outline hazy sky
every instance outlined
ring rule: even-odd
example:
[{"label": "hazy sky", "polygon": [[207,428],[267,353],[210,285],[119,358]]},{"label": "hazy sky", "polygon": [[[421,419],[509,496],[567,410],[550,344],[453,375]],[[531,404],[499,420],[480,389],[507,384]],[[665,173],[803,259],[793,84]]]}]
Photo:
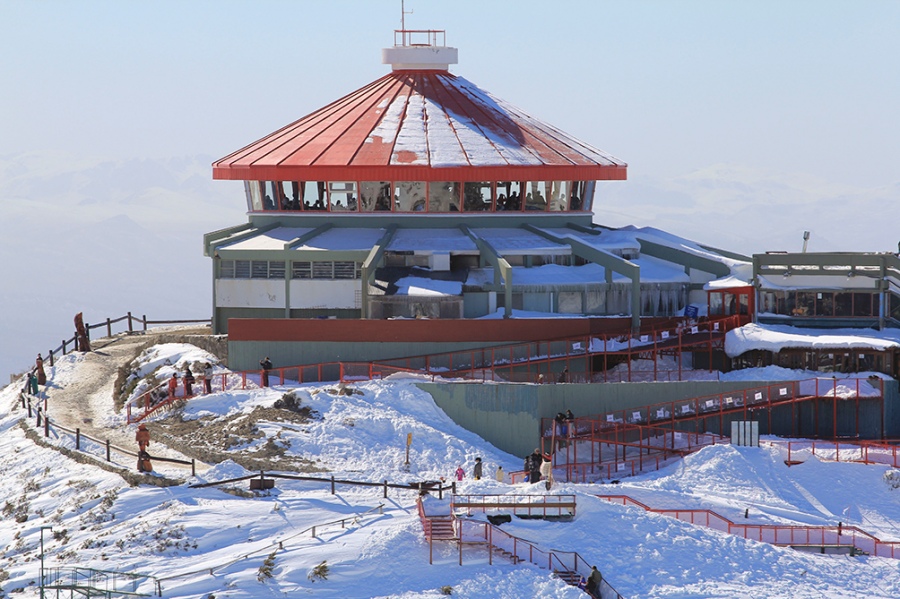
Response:
[{"label": "hazy sky", "polygon": [[[407,0],[407,28],[446,29],[448,44],[459,47],[460,62],[452,71],[630,163],[630,173],[673,176],[722,162],[820,175],[839,184],[884,184],[897,182],[900,141],[900,1],[849,1],[581,1]],[[204,153],[220,157],[386,73],[379,50],[392,43],[392,31],[400,25],[400,0],[77,2],[71,1],[0,1],[2,76],[0,152],[64,150],[81,154],[138,157]]]},{"label": "hazy sky", "polygon": [[[0,292],[0,374],[26,365],[38,348],[54,347],[71,332],[72,314],[83,309],[90,323],[131,310],[160,318],[209,317],[210,264],[201,251],[202,233],[245,222],[241,185],[211,181],[210,163],[388,73],[379,56],[400,26],[400,0],[256,1],[203,0],[105,1],[0,0],[0,259],[7,269]],[[557,127],[629,163],[628,181],[601,184],[595,203],[596,222],[613,226],[654,226],[696,240],[748,254],[773,249],[800,250],[802,230],[812,230],[811,250],[894,251],[900,238],[900,2],[895,0],[659,1],[406,0],[408,29],[446,29],[448,44],[459,48],[459,63],[450,70]]]}]

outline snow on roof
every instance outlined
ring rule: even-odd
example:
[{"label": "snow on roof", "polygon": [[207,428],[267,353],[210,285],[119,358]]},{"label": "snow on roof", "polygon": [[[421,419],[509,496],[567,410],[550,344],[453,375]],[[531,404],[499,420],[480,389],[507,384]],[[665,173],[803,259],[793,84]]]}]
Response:
[{"label": "snow on roof", "polygon": [[872,290],[876,284],[876,279],[864,276],[847,277],[843,276],[811,275],[802,275],[795,271],[789,276],[771,276],[757,275],[760,289],[780,290],[817,289],[822,290],[829,289],[833,290],[850,289],[865,289]]},{"label": "snow on roof", "polygon": [[[685,274],[684,266],[649,256],[641,256],[640,258],[629,260],[633,263],[637,264],[640,268],[640,279],[642,283],[690,283],[690,276]],[[613,278],[614,282],[630,281],[630,278],[616,272]]]},{"label": "snow on roof", "polygon": [[[596,264],[587,264],[580,266],[564,266],[548,264],[537,267],[512,267],[512,275],[513,285],[572,285],[599,284],[605,282],[605,268]],[[483,286],[493,283],[493,276],[494,268],[470,269],[465,285],[476,286]]]},{"label": "snow on roof", "polygon": [[571,251],[570,246],[556,243],[536,234],[521,228],[480,228],[472,230],[476,235],[490,244],[496,251],[502,255],[551,254],[556,255],[568,255]]},{"label": "snow on roof", "polygon": [[704,290],[711,291],[728,289],[740,287],[747,287],[751,284],[743,279],[731,275],[707,282],[704,286]]},{"label": "snow on roof", "polygon": [[384,229],[354,228],[332,228],[306,242],[302,245],[295,248],[296,250],[309,251],[369,251],[385,233]]},{"label": "snow on roof", "polygon": [[444,228],[430,229],[398,229],[386,248],[391,251],[416,251],[466,253],[478,254],[478,250],[475,242],[458,228]]},{"label": "snow on roof", "polygon": [[568,228],[541,228],[539,229],[560,238],[569,238],[579,240],[595,248],[608,251],[618,250],[621,251],[628,250],[636,252],[640,250],[640,245],[634,234],[613,230],[605,230],[599,235]]},{"label": "snow on roof", "polygon": [[651,227],[640,228],[632,226],[628,226],[618,230],[622,231],[633,232],[638,239],[643,239],[724,264],[730,269],[732,275],[745,281],[744,286],[748,284],[752,277],[752,262],[731,258],[705,248],[694,242],[667,232]]},{"label": "snow on roof", "polygon": [[447,72],[423,71],[395,71],[212,164],[215,178],[253,180],[298,180],[319,170],[348,169],[346,176],[355,177],[350,171],[366,169],[370,177],[372,167],[418,167],[433,168],[484,167],[551,168],[558,172],[558,180],[597,180],[624,179],[627,165],[609,154],[571,136],[486,92],[467,80]]},{"label": "snow on roof", "polygon": [[735,357],[751,350],[761,350],[776,352],[786,348],[796,348],[848,350],[870,349],[880,351],[900,348],[900,330],[890,329],[879,331],[868,329],[807,329],[781,325],[762,325],[751,323],[728,332],[725,338],[725,352],[730,357]]},{"label": "snow on roof", "polygon": [[310,228],[302,228],[280,227],[268,231],[260,232],[252,236],[242,240],[228,244],[220,245],[218,249],[237,250],[283,250],[284,244],[303,235],[308,233],[314,229]]},{"label": "snow on roof", "polygon": [[441,280],[419,277],[405,277],[396,281],[395,285],[399,288],[395,295],[420,296],[458,296],[462,294],[462,283],[458,281],[451,281]]}]

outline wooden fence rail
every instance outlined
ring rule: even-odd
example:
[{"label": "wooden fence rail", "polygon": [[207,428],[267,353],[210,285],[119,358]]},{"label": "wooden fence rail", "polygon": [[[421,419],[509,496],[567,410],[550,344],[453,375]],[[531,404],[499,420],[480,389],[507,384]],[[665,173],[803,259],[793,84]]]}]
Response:
[{"label": "wooden fence rail", "polygon": [[[123,316],[116,318],[108,318],[96,324],[85,323],[85,327],[89,340],[91,329],[106,328],[106,337],[111,337],[113,333],[113,325],[127,321],[127,326],[117,332],[135,332],[136,325],[140,326],[142,331],[147,331],[150,325],[206,324],[211,324],[211,319],[154,320],[149,320],[145,314],[138,318],[129,311]],[[74,350],[77,331],[71,338],[62,340],[59,347],[47,351],[49,364],[52,367],[57,354],[64,355]]]}]

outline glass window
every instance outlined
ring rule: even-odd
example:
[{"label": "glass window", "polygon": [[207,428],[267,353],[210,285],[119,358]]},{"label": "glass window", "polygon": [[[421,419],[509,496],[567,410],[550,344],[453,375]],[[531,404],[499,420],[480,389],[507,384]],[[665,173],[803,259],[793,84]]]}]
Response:
[{"label": "glass window", "polygon": [[365,212],[382,211],[391,211],[391,203],[390,199],[391,193],[391,189],[390,182],[362,182],[360,188],[361,211]]},{"label": "glass window", "polygon": [[830,292],[822,292],[816,294],[816,303],[815,312],[816,316],[821,316],[830,317],[834,315],[834,293]]},{"label": "glass window", "polygon": [[525,211],[547,211],[547,198],[550,194],[550,183],[541,181],[539,182],[530,182],[526,184]]},{"label": "glass window", "polygon": [[255,181],[245,181],[248,198],[248,209],[251,211],[261,211],[262,209],[261,182]]},{"label": "glass window", "polygon": [[718,316],[722,315],[723,311],[722,302],[722,292],[710,292],[709,295],[709,316]]},{"label": "glass window", "polygon": [[523,189],[523,184],[519,182],[499,182],[497,185],[497,200],[496,211],[518,211],[522,210],[522,200],[521,196]]},{"label": "glass window", "polygon": [[464,210],[467,212],[491,211],[493,206],[493,188],[491,182],[466,182],[464,185]]},{"label": "glass window", "polygon": [[334,279],[352,279],[356,278],[356,263],[351,261],[336,261],[334,264]]},{"label": "glass window", "polygon": [[394,199],[395,210],[402,212],[419,212],[425,210],[425,182],[416,181],[410,182],[396,182],[394,188],[395,192]]},{"label": "glass window", "polygon": [[846,317],[852,315],[852,293],[846,292],[842,292],[834,294],[834,316],[839,317]]},{"label": "glass window", "polygon": [[276,210],[276,185],[271,181],[260,182],[262,197],[262,209],[267,211]]},{"label": "glass window", "polygon": [[357,211],[357,195],[356,182],[328,182],[328,198],[330,211]]},{"label": "glass window", "polygon": [[579,314],[583,313],[583,298],[581,292],[572,292],[560,291],[558,295],[558,312],[564,314]]},{"label": "glass window", "polygon": [[551,211],[566,211],[568,208],[571,183],[567,181],[555,181],[551,183],[550,193],[547,195],[549,204],[548,209]]},{"label": "glass window", "polygon": [[295,211],[301,210],[304,200],[305,182],[290,181],[292,182],[284,182],[285,190],[285,209]]},{"label": "glass window", "polygon": [[460,198],[460,184],[456,182],[430,182],[429,186],[428,209],[429,212],[459,212]]},{"label": "glass window", "polygon": [[230,279],[235,277],[235,262],[232,260],[221,260],[219,264],[219,278]]},{"label": "glass window", "polygon": [[269,261],[269,267],[268,278],[273,279],[283,279],[285,275],[285,261]]},{"label": "glass window", "polygon": [[854,316],[859,317],[869,317],[873,315],[872,306],[872,295],[867,293],[854,293]]},{"label": "glass window", "polygon": [[292,278],[297,279],[312,279],[312,267],[310,262],[292,262]]},{"label": "glass window", "polygon": [[312,263],[312,275],[314,279],[334,279],[334,263],[329,261],[318,261]]},{"label": "glass window", "polygon": [[890,299],[889,306],[889,317],[896,319],[900,319],[900,295],[892,292],[889,295]]},{"label": "glass window", "polygon": [[792,316],[798,316],[802,317],[806,316],[810,316],[814,314],[815,300],[815,294],[811,292],[798,292],[796,294],[796,299],[795,306],[792,310]]},{"label": "glass window", "polygon": [[264,279],[268,277],[268,262],[266,261],[255,260],[251,262],[251,278],[259,279],[260,278]]},{"label": "glass window", "polygon": [[596,185],[596,181],[582,181],[578,182],[573,182],[573,191],[570,197],[570,202],[569,211],[576,211],[591,212]]}]

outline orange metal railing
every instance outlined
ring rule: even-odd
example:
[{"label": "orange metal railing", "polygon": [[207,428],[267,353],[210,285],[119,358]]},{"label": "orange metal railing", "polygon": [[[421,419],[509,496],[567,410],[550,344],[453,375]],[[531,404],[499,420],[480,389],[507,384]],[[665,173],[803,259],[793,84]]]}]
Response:
[{"label": "orange metal railing", "polygon": [[844,547],[851,547],[875,556],[900,559],[900,542],[883,541],[872,535],[854,526],[812,526],[736,523],[725,517],[710,510],[700,509],[656,509],[625,495],[597,495],[602,499],[622,505],[632,505],[654,513],[666,515],[691,524],[703,526],[752,540],[785,546]]}]

